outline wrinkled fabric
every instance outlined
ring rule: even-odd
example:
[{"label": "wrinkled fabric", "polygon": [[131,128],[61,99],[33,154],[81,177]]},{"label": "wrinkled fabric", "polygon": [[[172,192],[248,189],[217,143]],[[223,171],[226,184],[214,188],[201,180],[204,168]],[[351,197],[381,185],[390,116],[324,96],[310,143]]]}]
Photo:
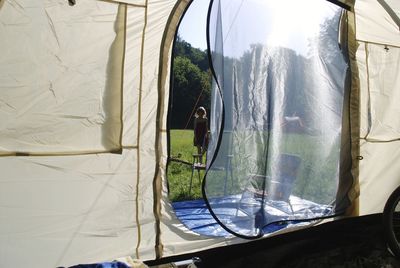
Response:
[{"label": "wrinkled fabric", "polygon": [[[314,1],[311,5],[318,9],[318,13],[297,1],[254,1],[250,2],[236,1],[214,1],[210,24],[211,34],[210,39],[216,82],[214,87],[212,111],[212,137],[218,137],[210,146],[209,159],[215,158],[209,165],[204,188],[209,205],[215,217],[232,233],[250,237],[256,237],[264,234],[263,228],[275,220],[304,220],[335,215],[336,195],[338,189],[344,91],[346,73],[348,66],[338,45],[338,28],[341,9],[333,4]],[[243,196],[236,206],[237,214],[228,218],[212,200],[239,193]],[[292,213],[288,218],[269,217],[265,207],[276,200],[283,201],[291,205]],[[295,196],[328,207],[317,213],[290,204],[290,198]],[[296,14],[288,12],[286,6],[292,6]],[[229,169],[226,173],[220,171],[220,166]],[[274,27],[280,27],[278,33]],[[296,20],[296,24],[288,23]]]}]

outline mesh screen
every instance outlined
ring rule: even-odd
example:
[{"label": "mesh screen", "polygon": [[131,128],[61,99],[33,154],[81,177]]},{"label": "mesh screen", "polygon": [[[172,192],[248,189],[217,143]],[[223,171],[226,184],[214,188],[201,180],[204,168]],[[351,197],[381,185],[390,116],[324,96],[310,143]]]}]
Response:
[{"label": "mesh screen", "polygon": [[208,40],[215,77],[211,110],[211,142],[208,153],[208,170],[203,185],[203,193],[210,209],[217,221],[231,233],[246,237],[257,237],[284,227],[292,226],[294,222],[332,216],[335,212],[335,197],[338,189],[342,123],[345,78],[348,66],[338,43],[338,30],[342,9],[328,2],[317,0],[306,1],[288,0],[273,1],[269,0],[220,0],[211,2],[209,18]]}]

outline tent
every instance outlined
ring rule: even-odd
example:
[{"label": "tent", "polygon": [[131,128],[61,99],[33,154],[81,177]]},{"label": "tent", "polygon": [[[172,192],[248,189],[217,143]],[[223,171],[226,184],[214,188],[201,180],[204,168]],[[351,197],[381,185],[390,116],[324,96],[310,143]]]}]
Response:
[{"label": "tent", "polygon": [[[178,219],[169,200],[166,173],[168,159],[167,122],[173,40],[181,18],[191,1],[187,0],[56,0],[50,1],[0,0],[0,9],[0,188],[0,267],[54,267],[108,261],[128,256],[143,260],[155,260],[186,253],[249,242],[248,238],[273,239],[277,233],[260,233],[259,228],[242,230],[231,226],[231,218],[224,218],[214,200],[219,196],[207,184],[214,175],[211,170],[202,187],[215,220],[232,232],[226,237],[203,236],[187,229]],[[348,68],[341,78],[345,89],[341,101],[343,109],[338,122],[341,132],[333,132],[339,140],[337,183],[333,191],[338,201],[333,209],[305,226],[297,226],[293,229],[306,228],[313,229],[335,219],[370,215],[381,212],[390,193],[400,184],[398,159],[400,152],[399,138],[400,128],[398,98],[400,43],[400,3],[396,0],[345,0],[320,1],[342,9],[338,29],[340,45]],[[219,8],[225,1],[212,1],[209,42],[217,86],[221,90],[228,81],[224,68],[228,64],[222,52],[228,53],[224,36],[227,9]],[[212,145],[209,169],[230,152],[221,129],[232,130],[233,122],[247,122],[246,118],[239,118],[229,113],[226,103],[233,103],[240,107],[249,107],[247,103],[233,102],[247,97],[225,93],[225,102],[218,97],[219,90],[215,90],[213,124],[219,142]],[[239,7],[255,1],[230,1]],[[318,65],[315,74],[330,67]],[[247,214],[251,221],[259,216],[253,212]],[[268,81],[277,86],[283,79]],[[245,36],[237,35],[235,40],[246,40]],[[311,13],[315,12],[313,4],[308,6]],[[234,11],[230,21],[236,21]],[[232,101],[228,96],[240,96]],[[279,70],[290,70],[282,65]],[[264,66],[255,60],[254,65]]]}]

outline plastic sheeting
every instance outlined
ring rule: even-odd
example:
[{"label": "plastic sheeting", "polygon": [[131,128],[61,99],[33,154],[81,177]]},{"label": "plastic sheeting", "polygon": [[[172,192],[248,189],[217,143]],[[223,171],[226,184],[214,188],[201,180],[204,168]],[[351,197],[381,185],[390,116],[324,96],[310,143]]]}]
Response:
[{"label": "plastic sheeting", "polygon": [[[200,199],[201,200],[195,200],[176,202],[173,203],[173,207],[178,218],[184,225],[195,233],[210,237],[227,237],[231,236],[211,215],[204,200]],[[285,218],[289,219],[292,215],[290,208],[286,202],[280,202],[276,201],[270,203],[265,206],[265,213],[271,220],[271,224],[265,227],[264,232],[269,233],[275,232],[285,228],[304,225],[305,224],[297,222],[281,221]],[[219,198],[213,201],[213,206],[220,208],[219,213],[228,218],[234,217],[237,212],[234,205],[241,201],[241,195],[233,195]],[[308,213],[313,213],[318,214],[325,210],[329,210],[331,208],[314,203],[307,200],[303,200],[297,197],[293,196],[291,202],[296,206],[297,210],[302,211],[308,210]],[[254,208],[249,207],[247,208],[257,210],[260,203],[253,201]],[[243,230],[245,233],[247,230]]]},{"label": "plastic sheeting", "polygon": [[[312,1],[306,5],[297,1],[221,1],[213,1],[210,19],[210,42],[216,79],[213,98],[212,123],[212,136],[217,137],[210,153],[214,158],[209,166],[204,186],[204,192],[213,215],[230,232],[243,237],[257,237],[266,233],[265,227],[274,221],[289,220],[304,220],[330,216],[340,212],[335,210],[335,205],[340,206],[343,200],[335,200],[338,189],[345,79],[347,66],[338,43],[338,29],[341,9],[328,2]],[[216,200],[221,196],[241,194],[240,202],[232,205],[233,216],[226,216]],[[275,202],[285,202],[290,216],[270,217],[266,208],[272,206]],[[328,207],[316,212],[292,203],[293,195]],[[286,7],[291,6],[292,13]]]}]

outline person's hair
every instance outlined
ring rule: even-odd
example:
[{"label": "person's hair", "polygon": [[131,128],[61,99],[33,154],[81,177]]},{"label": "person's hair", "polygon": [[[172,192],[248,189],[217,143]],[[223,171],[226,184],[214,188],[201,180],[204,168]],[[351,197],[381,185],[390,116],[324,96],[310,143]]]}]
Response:
[{"label": "person's hair", "polygon": [[203,113],[202,118],[207,118],[207,114],[205,108],[201,106],[197,108],[195,115],[196,118],[199,118],[200,117],[199,112],[201,111]]}]

